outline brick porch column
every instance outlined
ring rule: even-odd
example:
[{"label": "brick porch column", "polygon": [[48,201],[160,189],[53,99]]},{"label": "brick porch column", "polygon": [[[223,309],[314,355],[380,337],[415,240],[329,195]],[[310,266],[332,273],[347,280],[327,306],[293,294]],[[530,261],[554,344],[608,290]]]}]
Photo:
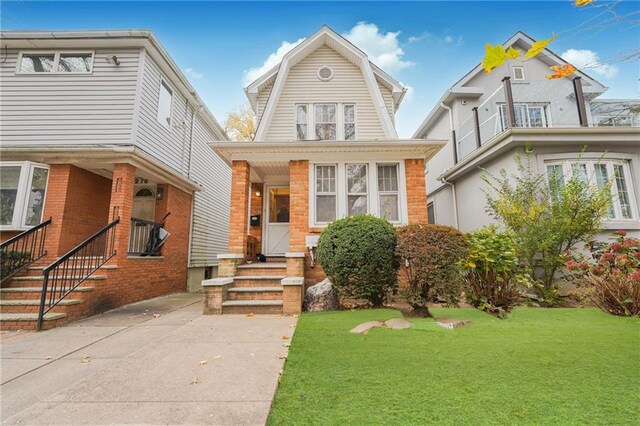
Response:
[{"label": "brick porch column", "polygon": [[229,253],[246,255],[247,245],[248,195],[249,197],[250,175],[250,167],[247,161],[232,161],[232,180],[231,193],[229,235]]},{"label": "brick porch column", "polygon": [[115,257],[116,262],[126,260],[128,248],[134,192],[134,185],[136,172],[136,168],[129,164],[120,163],[114,165],[109,213],[109,223],[119,217],[120,221],[116,228],[115,241],[115,248],[117,252]]},{"label": "brick porch column", "polygon": [[426,183],[425,172],[425,163],[423,159],[407,159],[405,162],[405,172],[408,214],[408,223],[427,223],[428,219],[427,208]]},{"label": "brick porch column", "polygon": [[290,237],[289,248],[290,252],[306,252],[306,236],[309,230],[309,179],[308,175],[309,171],[309,164],[307,160],[299,160],[297,161],[290,161],[289,166],[290,180],[289,184],[290,192]]}]

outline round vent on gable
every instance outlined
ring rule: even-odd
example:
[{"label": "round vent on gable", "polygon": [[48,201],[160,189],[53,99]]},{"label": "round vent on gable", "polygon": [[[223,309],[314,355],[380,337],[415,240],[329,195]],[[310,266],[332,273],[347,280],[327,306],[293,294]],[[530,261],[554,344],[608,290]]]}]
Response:
[{"label": "round vent on gable", "polygon": [[333,71],[330,67],[326,66],[322,66],[321,69],[320,67],[317,74],[319,79],[323,81],[327,81],[331,79],[333,76]]}]

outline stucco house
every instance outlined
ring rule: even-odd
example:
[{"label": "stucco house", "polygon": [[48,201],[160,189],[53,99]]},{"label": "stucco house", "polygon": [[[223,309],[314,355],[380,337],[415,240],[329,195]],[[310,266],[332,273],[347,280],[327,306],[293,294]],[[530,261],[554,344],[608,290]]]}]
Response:
[{"label": "stucco house", "polygon": [[188,281],[197,283],[215,274],[218,253],[227,253],[230,169],[207,145],[212,140],[227,140],[227,136],[160,42],[149,31],[44,31],[40,32],[4,31],[0,35],[1,50],[0,73],[0,137],[2,276],[0,325],[3,329],[34,328],[38,317],[44,327],[158,295],[186,290]]},{"label": "stucco house", "polygon": [[[427,163],[427,185],[430,222],[453,226],[467,232],[492,223],[492,219],[485,210],[485,195],[482,189],[487,185],[480,179],[485,170],[495,175],[503,168],[509,173],[517,171],[513,155],[525,156],[525,147],[530,153],[531,165],[535,172],[544,173],[566,179],[575,171],[599,185],[612,179],[613,206],[605,221],[606,234],[613,230],[623,229],[636,236],[640,235],[640,214],[638,205],[640,195],[640,100],[607,100],[600,97],[608,88],[582,71],[558,80],[550,80],[545,77],[553,72],[548,67],[567,63],[560,57],[547,49],[535,58],[527,60],[511,60],[488,75],[479,64],[447,90],[414,134],[413,138],[444,139],[447,144]],[[519,31],[503,44],[505,48],[514,47],[524,52],[536,41]]]},{"label": "stucco house", "polygon": [[[300,311],[304,289],[324,278],[324,273],[314,258],[318,235],[329,222],[346,216],[367,213],[382,217],[397,225],[427,221],[427,203],[424,170],[425,162],[439,150],[445,141],[399,139],[395,127],[395,114],[403,99],[406,88],[368,60],[365,53],[328,27],[324,26],[284,56],[281,62],[248,86],[245,91],[257,118],[256,136],[253,142],[212,142],[210,147],[232,167],[232,195],[228,253],[220,255],[219,278],[203,281],[205,296],[205,313],[294,313]],[[258,252],[267,257],[267,263],[256,262]]]}]

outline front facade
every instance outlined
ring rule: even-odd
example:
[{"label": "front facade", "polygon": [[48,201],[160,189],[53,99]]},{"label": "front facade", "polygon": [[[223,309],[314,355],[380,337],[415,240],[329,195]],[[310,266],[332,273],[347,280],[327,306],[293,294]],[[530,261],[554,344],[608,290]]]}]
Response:
[{"label": "front facade", "polygon": [[[494,220],[487,214],[482,176],[485,172],[497,175],[502,168],[509,173],[516,172],[515,155],[529,156],[532,170],[537,173],[560,174],[566,180],[576,169],[597,184],[612,180],[613,206],[604,223],[607,235],[611,230],[624,229],[634,235],[640,235],[640,218],[638,204],[640,200],[640,122],[639,100],[604,100],[599,98],[607,89],[596,80],[579,71],[568,77],[555,80],[546,79],[551,65],[564,65],[564,61],[548,49],[535,58],[526,61],[514,60],[486,75],[480,65],[467,74],[446,92],[415,133],[414,138],[443,138],[448,144],[427,163],[427,181],[430,222],[457,227],[466,232],[491,224]],[[517,33],[503,45],[526,51],[535,41],[523,33]]]},{"label": "front facade", "polygon": [[[21,276],[3,284],[3,317],[16,313],[17,302],[9,302],[8,298],[25,301],[34,295],[25,291],[11,290],[21,281],[36,282],[44,268],[118,218],[115,234],[117,253],[97,274],[92,292],[83,291],[85,314],[175,291],[187,290],[187,281],[198,282],[215,273],[217,254],[227,252],[230,169],[207,145],[211,140],[226,140],[226,135],[168,54],[151,33],[145,31],[1,32],[4,61],[1,65],[0,96],[2,111],[0,118],[2,215],[0,229],[3,242],[52,218],[47,226],[46,255]],[[161,228],[170,235],[158,250],[149,246],[151,232]]]},{"label": "front facade", "polygon": [[[255,140],[249,143],[215,142],[210,146],[232,166],[232,196],[228,254],[221,256],[226,266],[220,266],[220,278],[203,283],[211,294],[206,312],[213,313],[267,310],[286,313],[300,312],[303,289],[326,277],[314,258],[318,236],[327,224],[337,219],[358,214],[371,214],[385,218],[396,225],[427,221],[424,163],[441,147],[441,141],[399,140],[395,128],[395,113],[405,93],[403,86],[371,63],[362,51],[325,26],[288,53],[280,64],[248,86],[245,90],[256,115],[258,125]],[[274,291],[274,297],[251,296],[254,303],[242,302],[236,293],[248,294],[241,287],[252,285],[244,276],[250,273]],[[256,263],[258,253],[274,262]]]}]

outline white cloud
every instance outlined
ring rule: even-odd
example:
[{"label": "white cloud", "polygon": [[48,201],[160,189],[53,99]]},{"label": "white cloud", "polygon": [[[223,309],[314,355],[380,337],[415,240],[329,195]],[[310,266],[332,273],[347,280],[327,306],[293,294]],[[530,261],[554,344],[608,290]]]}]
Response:
[{"label": "white cloud", "polygon": [[605,64],[601,64],[599,56],[596,52],[589,50],[583,50],[569,49],[561,55],[563,59],[580,69],[585,70],[588,74],[591,70],[594,73],[599,75],[605,79],[612,79],[618,74],[619,68],[615,65]]},{"label": "white cloud", "polygon": [[187,76],[192,78],[195,79],[201,79],[203,76],[203,74],[199,72],[192,68],[186,68],[184,71]]},{"label": "white cloud", "polygon": [[398,38],[399,32],[392,32],[382,33],[376,24],[371,23],[359,22],[348,32],[342,35],[366,53],[371,61],[387,72],[393,73],[412,66],[412,62],[403,60],[405,52],[401,47]]},{"label": "white cloud", "polygon": [[402,85],[406,88],[406,92],[403,101],[405,103],[409,103],[413,101],[415,90],[413,86],[408,85],[401,82]]},{"label": "white cloud", "polygon": [[302,38],[292,43],[287,41],[283,41],[279,48],[275,52],[271,53],[260,67],[252,68],[245,72],[243,79],[243,84],[248,85],[254,81],[279,63],[287,53],[300,43],[306,39]]},{"label": "white cloud", "polygon": [[425,39],[431,37],[431,35],[429,32],[425,32],[418,36],[411,36],[408,38],[408,42],[410,43],[414,43]]},{"label": "white cloud", "polygon": [[444,42],[449,43],[453,42],[453,38],[449,35],[448,35],[444,38]]}]

